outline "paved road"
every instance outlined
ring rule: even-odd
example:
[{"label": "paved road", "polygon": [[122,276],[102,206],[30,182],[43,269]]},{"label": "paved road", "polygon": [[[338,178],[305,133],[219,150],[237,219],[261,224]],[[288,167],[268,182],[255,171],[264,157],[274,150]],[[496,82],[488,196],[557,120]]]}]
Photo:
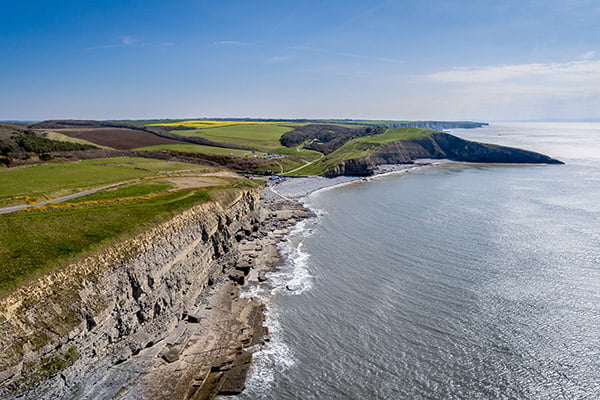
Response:
[{"label": "paved road", "polygon": [[307,162],[303,165],[299,167],[287,172],[284,174],[282,175],[287,175],[291,173],[295,172],[304,168],[320,160],[324,157],[324,154],[320,154],[322,155],[317,159],[313,161],[309,162]]},{"label": "paved road", "polygon": [[57,203],[65,201],[84,196],[90,194],[95,193],[102,190],[108,189],[119,186],[125,184],[122,182],[118,183],[87,190],[73,194],[52,199],[29,205],[21,205],[8,207],[4,208],[0,208],[0,214],[3,214],[25,209],[29,208],[42,206],[51,203]]}]

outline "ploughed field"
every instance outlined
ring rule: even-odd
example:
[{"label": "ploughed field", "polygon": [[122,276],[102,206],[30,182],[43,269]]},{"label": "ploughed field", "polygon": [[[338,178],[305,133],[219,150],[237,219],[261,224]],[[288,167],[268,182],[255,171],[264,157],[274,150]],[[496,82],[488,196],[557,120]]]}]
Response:
[{"label": "ploughed field", "polygon": [[66,129],[55,130],[55,131],[75,139],[81,139],[98,145],[121,150],[126,150],[149,146],[162,145],[185,144],[186,142],[176,140],[158,136],[145,131],[119,128],[108,128],[88,128]]}]

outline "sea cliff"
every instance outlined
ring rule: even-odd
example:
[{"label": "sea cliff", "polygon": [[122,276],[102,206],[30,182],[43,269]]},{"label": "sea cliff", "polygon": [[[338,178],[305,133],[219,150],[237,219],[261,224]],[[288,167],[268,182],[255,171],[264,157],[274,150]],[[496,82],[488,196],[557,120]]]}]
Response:
[{"label": "sea cliff", "polygon": [[[283,234],[274,235],[275,228],[284,229],[303,213],[279,213],[261,205],[259,189],[222,191],[213,202],[200,204],[134,237],[58,271],[45,275],[0,300],[0,398],[48,399],[175,398],[210,398],[219,393],[235,393],[242,390],[253,347],[263,341],[262,307],[259,303],[238,298],[239,286],[247,281],[251,269],[273,267],[274,244]],[[203,353],[201,359],[189,354],[190,349]],[[158,378],[169,376],[167,382]]]},{"label": "sea cliff", "polygon": [[515,163],[538,164],[562,164],[562,162],[545,155],[521,149],[465,140],[450,134],[439,132],[428,135],[394,142],[383,146],[372,154],[362,158],[345,160],[325,174],[329,176],[349,175],[362,176],[368,176],[373,175],[377,165],[388,164],[406,164],[418,159],[446,159],[454,161],[484,163]]}]

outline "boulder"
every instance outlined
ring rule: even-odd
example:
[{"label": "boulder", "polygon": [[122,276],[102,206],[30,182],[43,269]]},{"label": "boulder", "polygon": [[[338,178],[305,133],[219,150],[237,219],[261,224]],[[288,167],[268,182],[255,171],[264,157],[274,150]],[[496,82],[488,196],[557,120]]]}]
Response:
[{"label": "boulder", "polygon": [[245,274],[241,271],[237,270],[233,270],[235,271],[230,272],[229,277],[230,279],[240,285],[243,285],[245,281]]},{"label": "boulder", "polygon": [[191,323],[199,323],[201,319],[201,318],[199,315],[195,314],[188,314],[187,317],[187,321]]},{"label": "boulder", "polygon": [[176,362],[179,358],[180,354],[177,348],[171,347],[173,348],[167,348],[163,350],[159,353],[159,355],[162,359],[168,363]]}]

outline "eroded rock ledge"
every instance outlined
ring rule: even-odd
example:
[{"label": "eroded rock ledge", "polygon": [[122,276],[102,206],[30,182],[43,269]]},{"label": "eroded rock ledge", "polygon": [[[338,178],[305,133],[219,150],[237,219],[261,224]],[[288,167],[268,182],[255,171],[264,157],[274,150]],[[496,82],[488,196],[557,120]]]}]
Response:
[{"label": "eroded rock ledge", "polygon": [[359,176],[368,176],[373,175],[376,166],[384,164],[406,164],[418,159],[447,159],[455,161],[483,163],[510,163],[533,164],[563,164],[562,162],[542,154],[515,148],[465,140],[447,133],[438,132],[426,136],[394,142],[383,147],[376,152],[364,158],[346,160],[329,172],[328,176],[350,175]]},{"label": "eroded rock ledge", "polygon": [[[261,206],[259,190],[230,190],[219,193],[218,200],[198,205],[139,235],[58,271],[43,276],[31,284],[0,300],[0,399],[78,399],[211,398],[217,393],[237,392],[242,388],[253,348],[263,341],[262,304],[238,297],[239,288],[257,267],[275,263],[276,257],[259,258],[266,252],[256,252],[258,245],[272,252],[277,240],[265,225],[290,226],[296,219],[273,217],[273,210]],[[298,218],[307,214],[299,208]]]}]

